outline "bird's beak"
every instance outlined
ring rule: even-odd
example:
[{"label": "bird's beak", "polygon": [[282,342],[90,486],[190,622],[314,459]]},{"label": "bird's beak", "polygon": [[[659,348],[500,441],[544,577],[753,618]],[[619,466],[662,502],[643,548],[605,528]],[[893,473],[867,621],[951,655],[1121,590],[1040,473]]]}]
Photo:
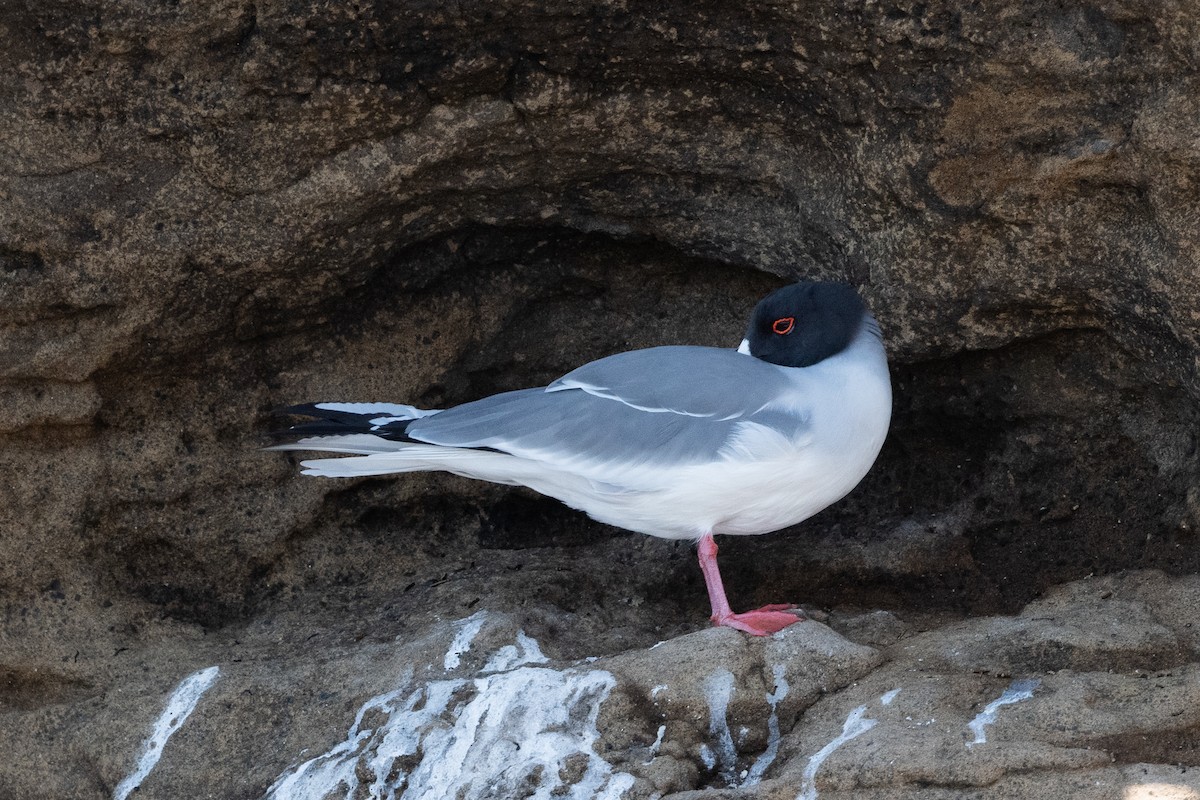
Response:
[{"label": "bird's beak", "polygon": [[747,355],[751,355],[750,348],[750,344],[748,339],[743,339],[737,349],[737,352],[743,354]]}]

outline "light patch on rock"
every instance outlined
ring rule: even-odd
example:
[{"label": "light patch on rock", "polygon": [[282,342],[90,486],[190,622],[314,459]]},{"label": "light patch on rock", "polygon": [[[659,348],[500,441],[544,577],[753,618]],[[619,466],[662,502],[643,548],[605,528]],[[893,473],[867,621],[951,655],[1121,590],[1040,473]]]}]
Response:
[{"label": "light patch on rock", "polygon": [[801,792],[797,796],[797,800],[816,800],[818,794],[815,782],[817,772],[826,759],[841,746],[871,729],[877,724],[877,720],[864,718],[867,706],[863,705],[854,709],[848,716],[844,723],[842,732],[811,757],[802,776]]},{"label": "light patch on rock", "polygon": [[410,671],[395,690],[370,699],[361,707],[345,739],[325,753],[296,766],[279,777],[266,793],[267,800],[320,800],[332,796],[433,800],[518,796],[549,800],[616,800],[634,784],[633,776],[615,771],[594,752],[600,706],[617,683],[613,675],[605,671],[558,670],[529,665],[546,661],[535,640],[520,632],[517,643],[494,653],[486,669],[505,669],[470,679],[444,679],[422,684],[413,681]]},{"label": "light patch on rock", "polygon": [[1016,703],[1033,697],[1033,692],[1040,683],[1037,679],[1027,679],[1013,682],[998,698],[987,705],[967,726],[974,734],[974,740],[966,744],[969,747],[987,742],[986,727],[994,723],[997,719],[998,711],[1002,706]]},{"label": "light patch on rock", "polygon": [[713,751],[712,764],[705,758],[706,766],[711,769],[716,766],[725,782],[732,785],[736,782],[735,775],[737,753],[727,719],[727,710],[733,692],[734,678],[731,672],[725,669],[718,669],[705,680],[705,691],[709,707],[709,725]]},{"label": "light patch on rock", "polygon": [[444,670],[449,671],[455,669],[460,665],[461,656],[469,650],[474,639],[481,629],[486,619],[486,612],[481,610],[469,617],[455,623],[456,633],[446,654],[443,661]]},{"label": "light patch on rock", "polygon": [[887,692],[880,697],[881,705],[887,706],[891,704],[899,694],[901,690],[900,687]]},{"label": "light patch on rock", "polygon": [[[748,770],[737,773],[737,748],[728,723],[728,708],[732,697],[735,680],[731,672],[722,668],[714,672],[706,679],[704,686],[709,706],[709,728],[711,743],[704,743],[700,749],[701,760],[707,770],[716,769],[729,787],[757,785],[777,756],[780,743],[780,734],[777,708],[779,703],[787,694],[790,687],[786,679],[784,665],[777,664],[773,667],[774,689],[765,696],[771,710],[767,722],[769,743]],[[739,732],[741,742],[750,732],[744,727]]]},{"label": "light patch on rock", "polygon": [[1200,793],[1190,786],[1183,784],[1159,783],[1143,783],[1124,787],[1123,800],[1200,800]]},{"label": "light patch on rock", "polygon": [[768,720],[768,743],[766,749],[753,763],[744,780],[743,785],[752,786],[760,782],[767,769],[771,766],[777,756],[780,743],[780,732],[777,708],[780,701],[785,698],[790,687],[785,677],[785,667],[781,664],[775,664],[773,668],[774,688],[773,692],[767,694],[767,698],[770,708],[770,714]]},{"label": "light patch on rock", "polygon": [[658,754],[666,732],[667,726],[664,724],[659,726],[655,740],[649,749],[649,754],[644,763],[649,765]]},{"label": "light patch on rock", "polygon": [[112,800],[124,800],[140,786],[161,758],[165,746],[172,735],[179,730],[194,710],[201,698],[213,684],[221,672],[217,665],[197,671],[185,678],[172,693],[167,702],[166,707],[155,723],[151,733],[142,746],[142,752],[135,769],[116,786]]},{"label": "light patch on rock", "polygon": [[548,658],[542,653],[536,640],[528,636],[522,631],[518,631],[516,644],[504,646],[494,653],[483,668],[483,672],[501,672],[511,670],[523,665],[548,662]]}]

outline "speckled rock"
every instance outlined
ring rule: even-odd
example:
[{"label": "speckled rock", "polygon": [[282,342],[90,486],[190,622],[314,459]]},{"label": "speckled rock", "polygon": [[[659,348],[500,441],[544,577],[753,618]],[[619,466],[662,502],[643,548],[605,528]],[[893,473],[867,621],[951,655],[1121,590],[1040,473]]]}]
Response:
[{"label": "speckled rock", "polygon": [[[1162,643],[1146,638],[1123,648],[1126,663],[1063,666],[1062,652],[1093,652],[1096,634],[1069,624],[1094,615],[1096,599],[1107,602],[1114,628],[1146,625],[1166,631],[1170,606],[1195,597],[1191,581],[1150,573],[1066,585],[1053,605],[1034,603],[1015,619],[1063,620],[1063,628],[1028,630],[1018,671],[990,672],[977,664],[1012,664],[1011,618],[993,617],[905,631],[887,648],[863,645],[814,620],[793,625],[771,638],[755,639],[727,629],[709,629],[653,643],[584,656],[598,641],[586,623],[564,628],[564,610],[539,604],[516,614],[481,609],[461,618],[413,626],[376,612],[359,635],[333,630],[319,611],[309,635],[291,612],[203,637],[141,644],[122,654],[126,667],[96,677],[94,685],[42,685],[55,700],[8,709],[0,721],[5,738],[39,744],[56,759],[6,764],[1,775],[11,796],[138,797],[259,797],[313,800],[336,796],[537,796],[763,800],[857,796],[1017,798],[1040,784],[1066,799],[1142,797],[1136,791],[1192,791],[1198,784],[1181,766],[1200,764],[1200,650],[1175,640],[1174,666],[1147,670],[1132,664],[1162,659]],[[974,662],[929,656],[965,647],[974,653]],[[834,623],[849,633],[861,629],[848,617]],[[1156,603],[1110,599],[1142,594]],[[993,630],[980,638],[968,626]]]},{"label": "speckled rock", "polygon": [[[708,611],[690,547],[618,533],[529,494],[435,475],[341,483],[300,479],[288,457],[259,452],[273,407],[313,399],[405,400],[434,407],[550,380],[591,357],[669,342],[734,346],[758,297],[795,276],[847,279],[860,287],[886,332],[896,393],[893,432],[874,471],[850,498],[795,530],[721,545],[734,605],[792,601],[897,664],[901,646],[955,674],[984,676],[961,690],[981,700],[1024,672],[1152,674],[1193,663],[1195,592],[1173,591],[1200,570],[1200,275],[1200,150],[1195,137],[1200,19],[1185,6],[1107,0],[1083,8],[1021,3],[618,4],[540,3],[120,2],[49,0],[0,7],[0,228],[0,707],[18,750],[0,770],[0,795],[111,795],[163,697],[188,674],[221,663],[222,676],[207,693],[257,720],[252,691],[271,694],[269,720],[195,762],[195,776],[234,764],[245,783],[209,774],[224,796],[260,796],[302,750],[335,744],[350,725],[297,699],[302,684],[270,677],[304,669],[312,647],[352,663],[362,642],[427,641],[426,661],[443,645],[444,624],[483,609],[528,626],[554,663],[635,652],[703,629]],[[1039,764],[1047,785],[1124,787],[1138,769],[1166,785],[1185,733],[1137,746],[1159,716],[1113,745],[1093,733],[956,771],[979,792],[1029,792],[1014,764]],[[879,724],[860,739],[890,730],[871,704],[890,689],[882,684],[796,724],[796,753],[839,731],[849,710],[866,703]],[[704,720],[659,775],[636,779],[674,793],[712,782],[696,760]],[[877,769],[837,773],[823,792],[952,793],[958,789],[890,785]],[[721,651],[742,692],[767,693],[771,668]],[[302,719],[258,767],[246,750],[263,729]],[[201,705],[172,741],[203,740],[220,724]],[[1082,767],[1071,752],[1097,744],[1120,764]],[[351,705],[395,685],[391,672],[357,686]],[[1076,595],[1134,568],[1111,598]],[[259,666],[232,666],[243,635]],[[1189,700],[1185,690],[1163,690],[1164,709]],[[747,746],[761,746],[764,727],[748,725]],[[590,775],[587,756],[563,773]]]}]

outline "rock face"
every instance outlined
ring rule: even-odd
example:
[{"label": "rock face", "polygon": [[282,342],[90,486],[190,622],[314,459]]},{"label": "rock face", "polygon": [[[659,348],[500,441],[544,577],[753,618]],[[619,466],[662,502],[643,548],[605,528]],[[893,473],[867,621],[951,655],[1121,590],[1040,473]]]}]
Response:
[{"label": "rock face", "polygon": [[1200,603],[1200,580],[1138,572],[1068,584],[1010,617],[978,617],[928,628],[892,612],[841,613],[795,625],[768,639],[753,639],[728,629],[708,629],[605,656],[579,657],[598,640],[588,624],[558,608],[531,604],[519,615],[481,610],[458,620],[428,624],[412,635],[404,623],[378,614],[365,638],[342,633],[319,617],[306,637],[300,609],[186,643],[168,642],[144,650],[130,670],[106,674],[104,691],[61,691],[56,701],[5,714],[6,737],[22,735],[78,759],[49,774],[45,764],[9,764],[5,769],[14,796],[143,797],[490,797],[651,798],[1050,797],[1072,798],[1191,797],[1200,787],[1193,768],[1200,760],[1200,652],[1192,623]]},{"label": "rock face", "polygon": [[[1197,763],[1195,579],[1200,567],[1200,325],[1199,19],[1187,5],[1111,2],[1067,8],[1039,3],[580,4],[576,3],[81,2],[7,3],[0,13],[0,321],[0,722],[11,753],[0,768],[0,796],[33,797],[173,796],[318,796],[323,786],[459,788],[468,796],[537,794],[723,797],[1136,797],[1200,791],[1185,767]],[[690,547],[615,532],[533,495],[437,475],[343,483],[300,479],[288,458],[259,452],[274,406],[312,399],[401,400],[434,407],[550,380],[589,358],[665,342],[734,346],[756,299],[796,276],[846,279],[860,286],[886,332],[897,390],[893,432],[876,468],[852,497],[795,530],[721,545],[734,605],[798,600],[820,618],[764,643],[704,628],[707,604]],[[492,748],[454,750],[481,762],[453,778],[428,755],[477,735]],[[481,767],[493,757],[514,765],[504,780]],[[544,697],[542,717],[512,699]]]}]

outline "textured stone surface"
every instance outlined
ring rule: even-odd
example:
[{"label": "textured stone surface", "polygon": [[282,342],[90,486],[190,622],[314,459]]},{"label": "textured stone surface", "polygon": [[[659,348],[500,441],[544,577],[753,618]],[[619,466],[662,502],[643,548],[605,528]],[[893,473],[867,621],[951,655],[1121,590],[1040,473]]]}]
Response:
[{"label": "textured stone surface", "polygon": [[[816,781],[823,796],[1025,796],[1045,785],[1064,797],[1194,781],[1170,765],[1195,763],[1191,715],[1200,516],[1200,233],[1198,19],[1187,4],[904,3],[698,4],[273,2],[13,2],[0,14],[0,264],[0,720],[16,750],[0,772],[0,796],[111,795],[171,688],[202,666],[223,669],[207,700],[172,740],[157,797],[210,785],[215,796],[259,796],[302,750],[341,742],[363,700],[396,685],[398,662],[439,659],[451,621],[485,608],[508,626],[484,647],[499,648],[525,626],[558,666],[593,655],[627,666],[602,717],[609,742],[632,763],[656,735],[644,696],[661,650],[702,665],[711,646],[736,682],[731,713],[748,727],[743,770],[762,745],[772,662],[823,665],[809,680],[789,672],[779,764],[757,789],[722,788],[698,759],[708,720],[690,721],[656,774],[637,770],[638,790],[793,798],[814,747],[831,739],[859,704],[879,724],[832,754]],[[434,475],[343,483],[299,479],[287,458],[258,452],[272,407],[310,399],[405,400],[435,406],[547,381],[586,360],[631,347],[668,343],[735,344],[757,297],[794,276],[848,279],[861,287],[887,334],[897,391],[893,432],[877,467],[852,497],[794,531],[721,545],[734,605],[792,600],[886,660],[860,688],[841,685],[867,661],[848,645],[839,667],[804,649],[777,654],[703,629],[707,608],[690,547],[618,533],[524,493]],[[1034,700],[1002,710],[995,732],[1023,713],[1022,747],[967,757],[956,744],[973,705],[940,711],[948,725],[914,738],[896,715],[968,698],[983,704],[1025,673],[1041,675]],[[1092,704],[1065,732],[1035,717],[1069,701]],[[905,663],[920,673],[885,710],[876,704]],[[840,689],[808,710],[797,705],[827,673]],[[677,713],[706,715],[698,676]],[[328,679],[350,682],[336,701],[320,696]],[[885,754],[916,760],[890,773]]]},{"label": "textured stone surface", "polygon": [[[1195,601],[1194,581],[1134,572],[1126,577],[1078,582],[1013,617],[983,617],[917,632],[913,625],[889,646],[866,646],[815,620],[795,625],[768,639],[753,639],[727,629],[706,629],[657,643],[621,644],[619,653],[586,655],[601,637],[560,608],[533,603],[518,615],[481,610],[457,620],[429,621],[416,633],[407,622],[376,613],[357,634],[338,630],[324,613],[289,612],[193,638],[143,636],[116,667],[74,684],[44,680],[37,697],[0,715],[5,739],[43,747],[53,758],[7,762],[2,774],[8,794],[24,797],[108,797],[132,773],[159,718],[182,720],[141,779],[137,797],[320,797],[395,792],[408,796],[553,796],[650,798],[945,797],[1028,797],[1035,786],[1064,798],[1186,796],[1200,786],[1188,768],[1200,763],[1200,649],[1169,632],[1173,607]],[[1113,630],[1147,626],[1158,633],[1126,645],[1116,660],[1080,622],[1092,619],[1105,603]],[[185,704],[179,686],[207,673],[211,684]],[[1012,627],[1036,619],[1056,626],[1026,627],[1014,659]],[[848,635],[863,630],[860,619],[829,620]],[[1136,662],[1171,665],[1146,669]]]}]

